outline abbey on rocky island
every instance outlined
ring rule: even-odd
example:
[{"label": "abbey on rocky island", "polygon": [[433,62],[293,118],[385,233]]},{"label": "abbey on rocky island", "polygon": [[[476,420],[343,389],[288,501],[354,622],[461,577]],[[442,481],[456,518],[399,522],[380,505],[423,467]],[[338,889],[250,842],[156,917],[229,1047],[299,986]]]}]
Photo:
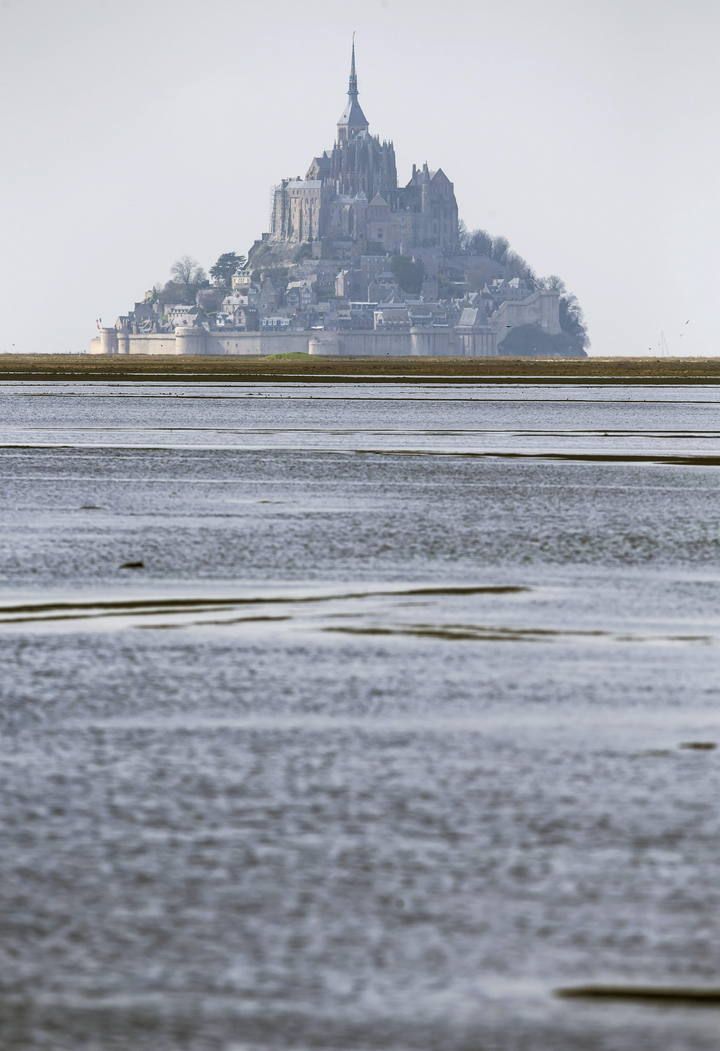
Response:
[{"label": "abbey on rocky island", "polygon": [[587,337],[580,308],[558,278],[538,279],[527,263],[511,250],[507,241],[480,231],[470,234],[460,225],[453,184],[442,169],[414,166],[408,183],[399,186],[394,145],[372,134],[360,103],[354,39],[346,105],[338,122],[335,144],[312,159],[304,178],[286,178],[273,189],[270,229],[254,242],[246,257],[225,252],[207,275],[189,256],[172,267],[177,279],[153,288],[111,327],[97,322],[99,333],[90,343],[91,354],[270,354],[294,352],[334,356],[493,356],[497,355],[584,356]]}]

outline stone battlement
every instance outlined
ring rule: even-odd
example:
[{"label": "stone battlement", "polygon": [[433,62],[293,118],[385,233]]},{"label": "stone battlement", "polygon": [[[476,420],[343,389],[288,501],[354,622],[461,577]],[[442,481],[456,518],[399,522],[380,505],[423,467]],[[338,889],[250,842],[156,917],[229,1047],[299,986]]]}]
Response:
[{"label": "stone battlement", "polygon": [[277,354],[300,353],[322,356],[377,357],[496,356],[497,350],[494,334],[484,330],[477,334],[482,337],[476,344],[469,341],[467,335],[460,338],[453,328],[413,328],[408,331],[394,332],[371,331],[274,333],[270,332],[238,332],[222,333],[183,325],[171,333],[134,334],[105,328],[91,341],[89,353],[100,355],[147,355],[268,356]]}]

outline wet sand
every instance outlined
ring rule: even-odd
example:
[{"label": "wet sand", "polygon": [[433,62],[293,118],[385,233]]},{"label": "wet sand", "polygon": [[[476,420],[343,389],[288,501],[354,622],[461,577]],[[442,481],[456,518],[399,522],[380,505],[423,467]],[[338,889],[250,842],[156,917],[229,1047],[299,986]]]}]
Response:
[{"label": "wet sand", "polygon": [[430,378],[437,382],[538,383],[649,384],[720,384],[720,358],[650,358],[596,357],[578,360],[548,360],[508,358],[477,359],[455,358],[312,358],[302,355],[263,357],[191,357],[157,356],[108,357],[73,355],[0,355],[0,381],[30,380],[53,381],[144,381],[179,379],[201,381],[243,382],[352,381],[394,382],[398,379],[423,382]]},{"label": "wet sand", "polygon": [[0,1046],[3,1051],[371,1051],[546,1051],[717,1051],[720,887],[720,709],[718,705],[720,388],[709,385],[566,383],[367,377],[358,382],[197,382],[170,373],[136,381],[0,383],[0,487],[3,499],[0,712]]}]

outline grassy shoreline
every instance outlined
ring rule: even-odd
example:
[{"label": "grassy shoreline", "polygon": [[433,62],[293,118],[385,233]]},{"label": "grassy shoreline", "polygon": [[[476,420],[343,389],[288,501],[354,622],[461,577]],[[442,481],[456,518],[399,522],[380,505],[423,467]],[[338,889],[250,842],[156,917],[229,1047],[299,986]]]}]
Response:
[{"label": "grassy shoreline", "polygon": [[195,357],[149,356],[114,357],[68,355],[1,355],[0,360],[0,381],[20,381],[67,382],[76,381],[171,382],[176,381],[211,382],[381,382],[504,383],[673,384],[720,384],[720,358],[592,358],[577,360],[554,360],[506,358],[311,358],[303,355],[287,357]]}]

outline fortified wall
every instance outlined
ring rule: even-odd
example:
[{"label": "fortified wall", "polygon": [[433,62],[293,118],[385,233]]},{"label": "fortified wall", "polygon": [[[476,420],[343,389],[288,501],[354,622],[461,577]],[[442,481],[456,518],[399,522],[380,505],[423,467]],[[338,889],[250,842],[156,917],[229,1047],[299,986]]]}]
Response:
[{"label": "fortified wall", "polygon": [[561,330],[559,319],[559,305],[557,292],[538,290],[526,298],[518,301],[509,300],[501,303],[493,317],[494,326],[497,331],[504,334],[508,329],[526,325],[536,325],[550,334],[558,334]]},{"label": "fortified wall", "polygon": [[465,356],[480,357],[497,355],[496,335],[487,326],[458,334],[453,328],[417,328],[396,332],[369,331],[280,333],[248,332],[221,333],[194,326],[180,326],[172,333],[135,334],[105,326],[90,344],[89,353],[107,355],[148,355],[267,356],[276,354],[303,353],[320,356],[376,357],[433,356]]},{"label": "fortified wall", "polygon": [[307,353],[309,333],[282,333],[244,332],[222,333],[195,326],[179,326],[171,333],[131,333],[111,327],[101,328],[99,335],[90,342],[89,354],[136,355],[170,355],[181,356],[202,355],[217,356],[232,355],[261,356],[296,352]]}]

